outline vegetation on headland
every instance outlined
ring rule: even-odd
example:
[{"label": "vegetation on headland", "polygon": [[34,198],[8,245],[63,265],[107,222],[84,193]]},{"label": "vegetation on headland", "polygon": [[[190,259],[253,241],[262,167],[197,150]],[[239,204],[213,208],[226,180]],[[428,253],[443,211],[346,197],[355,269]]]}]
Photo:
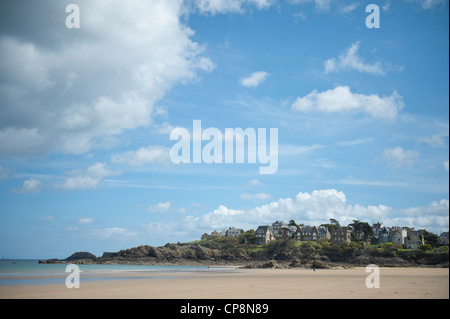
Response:
[{"label": "vegetation on headland", "polygon": [[143,245],[115,252],[106,252],[100,258],[88,253],[76,253],[65,260],[57,260],[53,259],[40,262],[47,263],[62,262],[84,264],[135,264],[212,265],[239,265],[249,268],[275,268],[280,267],[311,268],[313,264],[318,268],[365,266],[372,264],[387,267],[449,267],[449,257],[448,246],[434,247],[430,244],[422,245],[418,250],[403,249],[401,245],[387,243],[380,245],[370,245],[361,240],[339,245],[331,245],[329,241],[311,241],[299,242],[291,238],[273,241],[265,245],[256,245],[254,238],[254,232],[248,230],[239,237],[219,237],[187,243],[171,243],[158,247]]}]

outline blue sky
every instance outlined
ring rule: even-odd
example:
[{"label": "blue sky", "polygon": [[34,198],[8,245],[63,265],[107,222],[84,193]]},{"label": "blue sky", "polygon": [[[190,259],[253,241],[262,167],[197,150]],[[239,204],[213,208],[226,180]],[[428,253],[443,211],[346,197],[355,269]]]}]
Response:
[{"label": "blue sky", "polygon": [[[380,29],[368,29],[365,23],[367,2],[334,0],[197,0],[120,2],[116,1],[39,1],[2,1],[0,7],[0,256],[7,258],[64,258],[76,251],[89,251],[97,255],[143,244],[155,245],[199,239],[201,234],[234,226],[248,229],[280,220],[316,225],[335,219],[346,225],[354,219],[371,222],[383,221],[386,226],[408,226],[435,232],[448,231],[449,75],[448,0],[371,1],[380,7]],[[178,127],[192,131],[193,120],[201,120],[203,128],[278,128],[278,169],[275,174],[259,175],[259,164],[174,164],[170,159],[170,131]],[[67,29],[65,6],[75,2],[80,8],[80,29]]]}]

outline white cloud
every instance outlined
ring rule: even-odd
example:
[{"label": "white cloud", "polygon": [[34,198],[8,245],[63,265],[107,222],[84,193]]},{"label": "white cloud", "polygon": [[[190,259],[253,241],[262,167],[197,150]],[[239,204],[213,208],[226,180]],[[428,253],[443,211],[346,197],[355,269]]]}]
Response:
[{"label": "white cloud", "polygon": [[111,156],[111,160],[116,163],[120,163],[127,164],[131,166],[140,166],[151,163],[157,163],[166,164],[170,162],[170,149],[166,147],[162,146],[149,146],[147,147],[143,147],[135,151],[128,151],[124,153],[119,154],[115,154]]},{"label": "white cloud", "polygon": [[412,207],[404,209],[397,209],[384,205],[369,205],[349,204],[344,193],[331,188],[327,190],[317,190],[310,193],[299,193],[293,198],[283,198],[264,205],[246,209],[231,209],[221,204],[217,209],[202,216],[187,216],[178,222],[171,222],[170,224],[158,223],[145,226],[150,230],[163,232],[169,229],[175,230],[180,237],[190,233],[193,237],[204,232],[209,232],[215,229],[222,229],[232,226],[245,229],[256,228],[260,225],[272,224],[275,220],[282,220],[287,221],[292,219],[299,223],[303,223],[307,225],[318,225],[329,222],[330,217],[336,219],[343,225],[347,225],[355,220],[371,223],[382,221],[387,226],[404,226],[420,228],[425,228],[430,231],[439,232],[449,228],[449,199],[444,199],[433,202],[426,206],[420,207]]},{"label": "white cloud", "polygon": [[314,3],[316,7],[317,8],[321,10],[329,10],[330,8],[331,0],[288,0],[289,3],[294,4],[302,4],[307,3],[314,2]]},{"label": "white cloud", "polygon": [[118,227],[110,227],[112,228],[95,229],[89,230],[80,235],[84,238],[92,239],[97,240],[116,240],[123,241],[137,236],[137,232],[128,230],[129,229]]},{"label": "white cloud", "polygon": [[265,201],[271,198],[271,195],[267,193],[258,193],[252,194],[246,193],[242,193],[240,197],[244,200],[252,200],[261,201]]},{"label": "white cloud", "polygon": [[251,74],[247,77],[245,78],[240,81],[241,85],[247,87],[255,87],[259,85],[266,80],[266,79],[269,74],[267,72],[263,71],[259,71]]},{"label": "white cloud", "polygon": [[443,136],[436,134],[428,137],[423,137],[418,140],[418,143],[424,143],[429,145],[435,148],[443,148],[447,146],[447,144],[445,141]]},{"label": "white cloud", "polygon": [[96,189],[100,183],[105,177],[117,175],[118,173],[107,169],[105,163],[96,163],[84,171],[78,171],[76,170],[69,173],[70,176],[65,178],[64,182],[56,185],[56,187],[60,189],[71,190],[89,190]]},{"label": "white cloud", "polygon": [[154,205],[151,205],[147,207],[146,211],[152,213],[165,213],[169,211],[171,209],[172,205],[170,201],[166,202],[161,202]]},{"label": "white cloud", "polygon": [[364,144],[369,143],[370,143],[375,139],[368,137],[370,138],[361,138],[354,140],[348,141],[344,141],[336,143],[337,146],[352,146]]},{"label": "white cloud", "polygon": [[80,218],[78,221],[79,224],[90,224],[95,222],[95,219],[90,217],[82,217],[84,218]]},{"label": "white cloud", "polygon": [[443,162],[444,168],[448,173],[449,171],[449,160]]},{"label": "white cloud", "polygon": [[265,186],[264,184],[257,179],[254,179],[250,180],[247,184],[248,186],[253,187],[260,187]]},{"label": "white cloud", "polygon": [[421,4],[422,8],[426,10],[431,9],[436,6],[445,4],[448,1],[446,0],[406,0],[406,2],[416,2]]},{"label": "white cloud", "polygon": [[330,73],[348,70],[356,70],[363,73],[367,73],[377,75],[385,75],[386,72],[380,62],[376,62],[372,64],[365,63],[364,59],[358,55],[359,46],[360,44],[359,42],[355,42],[347,49],[345,53],[341,54],[338,58],[333,58],[328,60],[324,62],[325,73]]},{"label": "white cloud", "polygon": [[2,54],[2,58],[0,61],[0,72],[5,77],[9,79],[8,84],[19,89],[20,94],[24,94],[30,92],[40,92],[50,87],[54,84],[50,79],[48,66],[49,62],[49,57],[42,52],[32,43],[24,43],[12,38],[2,37],[0,40],[0,51]]},{"label": "white cloud", "polygon": [[273,5],[277,0],[191,0],[198,9],[204,14],[208,13],[213,15],[221,13],[242,13],[245,11],[244,8],[246,6],[255,6],[259,9],[266,9]]},{"label": "white cloud", "polygon": [[302,12],[300,12],[293,15],[294,18],[299,18],[304,21],[305,19],[306,21],[306,15]]},{"label": "white cloud", "polygon": [[298,97],[291,107],[295,111],[309,112],[314,111],[328,113],[365,113],[375,118],[394,120],[397,116],[399,112],[404,106],[402,97],[395,91],[389,96],[384,97],[374,94],[368,95],[352,93],[348,86],[337,86],[336,88],[322,92],[315,90],[303,97]]},{"label": "white cloud", "polygon": [[346,13],[348,13],[354,11],[359,5],[359,3],[351,3],[353,4],[346,5],[341,8],[341,12]]},{"label": "white cloud", "polygon": [[38,221],[42,222],[51,221],[55,220],[55,217],[53,215],[50,215],[43,217]]},{"label": "white cloud", "polygon": [[41,190],[42,186],[42,182],[36,179],[31,178],[33,179],[28,179],[23,182],[22,186],[14,188],[12,191],[14,193],[24,194],[33,193],[39,193]]},{"label": "white cloud", "polygon": [[281,156],[303,155],[306,154],[311,153],[312,151],[324,148],[324,147],[325,146],[316,144],[312,145],[305,146],[299,145],[285,144],[281,144],[283,145],[279,145],[279,150],[278,154]]},{"label": "white cloud", "polygon": [[25,26],[15,33],[29,33],[16,38],[11,36],[0,37],[0,50],[2,57],[0,64],[0,123],[0,155],[5,156],[44,154],[55,152],[82,154],[94,149],[115,146],[114,137],[124,131],[150,126],[156,111],[155,106],[175,84],[195,79],[200,71],[210,72],[214,67],[214,62],[202,55],[203,47],[190,39],[195,33],[180,21],[180,17],[185,13],[183,0],[168,1],[158,0],[153,1],[135,0],[132,5],[116,0],[92,1],[81,0],[77,3],[82,9],[82,20],[80,29],[68,36],[67,29],[54,27],[61,24],[60,17],[53,12],[59,8],[64,16],[64,3],[39,3],[40,19],[50,26],[49,31],[42,27],[42,34],[36,35],[28,25],[34,22],[33,8],[24,13],[23,20],[16,24]]},{"label": "white cloud", "polygon": [[387,160],[389,167],[394,168],[399,168],[408,167],[414,165],[415,161],[420,155],[419,151],[411,150],[406,150],[401,147],[394,147],[396,148],[388,149],[384,150],[382,154],[383,158]]}]

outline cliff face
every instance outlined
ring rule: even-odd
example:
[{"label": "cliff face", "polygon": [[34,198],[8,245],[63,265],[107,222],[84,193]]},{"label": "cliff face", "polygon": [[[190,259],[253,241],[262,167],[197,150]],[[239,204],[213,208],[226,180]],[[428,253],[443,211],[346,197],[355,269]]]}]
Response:
[{"label": "cliff face", "polygon": [[[201,241],[197,243],[169,244],[159,247],[144,245],[116,252],[108,252],[97,258],[88,252],[76,253],[67,258],[64,262],[83,264],[142,264],[155,265],[159,264],[172,265],[241,265],[249,268],[260,267],[264,268],[303,267],[310,268],[313,264],[318,268],[328,268],[338,266],[366,266],[370,264],[389,267],[406,266],[448,267],[449,261],[448,252],[442,253],[401,252],[389,255],[383,254],[376,250],[364,250],[348,246],[343,247],[325,246],[320,247],[312,244],[298,245],[293,241],[288,240],[282,241],[277,241],[265,246],[241,244],[236,240],[222,240]],[[42,263],[49,263],[62,262],[60,260],[50,259]]]}]

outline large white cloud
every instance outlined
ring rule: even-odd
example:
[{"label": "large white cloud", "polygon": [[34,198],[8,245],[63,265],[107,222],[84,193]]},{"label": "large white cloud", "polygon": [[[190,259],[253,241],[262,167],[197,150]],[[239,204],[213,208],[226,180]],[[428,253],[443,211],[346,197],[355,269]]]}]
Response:
[{"label": "large white cloud", "polygon": [[[181,22],[180,18],[184,13],[183,0],[155,0],[151,1],[137,0],[132,4],[115,0],[93,1],[80,0],[81,29],[66,29],[64,22],[65,12],[62,3],[43,1],[39,11],[43,19],[54,23],[52,32],[44,33],[50,40],[42,36],[14,35],[18,32],[0,33],[0,87],[2,107],[0,111],[0,156],[38,154],[53,152],[84,153],[94,148],[114,144],[112,137],[122,132],[151,124],[156,103],[177,83],[195,78],[199,70],[210,71],[215,67],[212,61],[201,55],[202,46],[190,39],[194,32]],[[28,21],[31,11],[14,22],[26,30],[32,29],[32,23]],[[62,17],[54,17],[54,6],[60,6]]]},{"label": "large white cloud", "polygon": [[216,229],[220,230],[232,226],[245,229],[256,228],[260,225],[269,225],[278,220],[288,221],[292,219],[299,223],[307,225],[318,225],[329,222],[330,218],[338,220],[344,227],[356,220],[367,222],[371,224],[379,221],[388,226],[401,226],[414,227],[418,229],[425,229],[436,232],[448,230],[449,224],[449,199],[444,199],[433,202],[423,207],[413,207],[405,209],[397,209],[384,205],[370,205],[348,204],[345,193],[332,189],[326,190],[317,190],[310,193],[299,192],[294,198],[283,198],[264,205],[246,209],[232,209],[222,205],[212,211],[201,216],[187,216],[178,222],[171,222],[170,224],[152,223],[144,225],[144,229],[174,229],[181,235],[191,234],[193,236]]}]

